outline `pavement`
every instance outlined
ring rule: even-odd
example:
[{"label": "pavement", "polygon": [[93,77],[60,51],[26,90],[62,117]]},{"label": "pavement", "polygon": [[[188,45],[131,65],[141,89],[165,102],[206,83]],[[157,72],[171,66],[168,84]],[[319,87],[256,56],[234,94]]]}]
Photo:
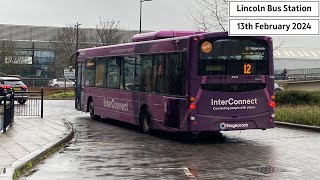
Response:
[{"label": "pavement", "polygon": [[52,150],[59,146],[73,137],[73,130],[71,124],[60,116],[47,116],[42,119],[39,117],[15,117],[15,120],[12,126],[8,129],[6,133],[0,134],[0,180],[12,179],[15,173],[24,168],[32,166],[34,162],[38,160],[43,157]]}]

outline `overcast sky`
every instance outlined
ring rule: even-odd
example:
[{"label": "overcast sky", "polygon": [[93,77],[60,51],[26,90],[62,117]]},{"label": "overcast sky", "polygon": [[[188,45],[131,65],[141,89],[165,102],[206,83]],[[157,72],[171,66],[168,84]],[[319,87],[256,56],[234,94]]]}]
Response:
[{"label": "overcast sky", "polygon": [[[49,26],[64,26],[67,24],[74,24],[78,22],[82,24],[81,27],[86,27],[95,28],[97,23],[99,22],[99,16],[103,19],[108,19],[108,18],[120,21],[121,28],[126,29],[135,30],[139,30],[139,14],[140,0],[1,0],[0,24],[40,25]],[[186,30],[195,29],[189,12],[193,9],[194,5],[196,5],[195,0],[154,0],[150,2],[142,2],[142,29],[149,30],[173,29],[182,30]]]},{"label": "overcast sky", "polygon": [[[75,24],[77,22],[81,23],[80,27],[95,28],[99,21],[99,16],[103,19],[110,19],[119,20],[122,29],[139,30],[139,14],[140,0],[1,0],[0,20],[0,24],[36,25],[45,26],[62,26]],[[150,2],[143,2],[142,21],[142,30],[194,30],[197,28],[194,25],[191,14],[195,15],[198,6],[195,0],[153,0]],[[320,36],[305,36],[301,37],[286,37],[284,46],[293,47],[320,48]],[[275,37],[276,45],[279,38]]]}]

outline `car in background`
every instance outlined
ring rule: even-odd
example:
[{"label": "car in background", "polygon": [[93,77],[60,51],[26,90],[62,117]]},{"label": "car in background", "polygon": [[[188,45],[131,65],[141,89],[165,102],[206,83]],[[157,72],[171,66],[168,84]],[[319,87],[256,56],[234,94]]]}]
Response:
[{"label": "car in background", "polygon": [[75,86],[75,82],[67,79],[66,80],[62,78],[57,78],[59,79],[53,79],[49,81],[48,86],[51,87],[73,87]]},{"label": "car in background", "polygon": [[20,104],[25,104],[28,98],[28,96],[24,93],[27,92],[28,92],[28,87],[19,79],[21,78],[13,77],[0,77],[0,91],[1,95],[4,95],[6,90],[7,93],[11,93],[14,92],[14,100],[15,100]]},{"label": "car in background", "polygon": [[284,91],[283,87],[282,87],[277,83],[275,81],[274,86],[275,92],[277,92]]}]

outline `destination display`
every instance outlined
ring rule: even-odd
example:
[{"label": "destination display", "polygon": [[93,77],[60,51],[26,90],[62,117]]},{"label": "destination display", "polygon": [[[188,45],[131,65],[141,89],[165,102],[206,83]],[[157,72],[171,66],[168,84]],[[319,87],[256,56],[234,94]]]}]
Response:
[{"label": "destination display", "polygon": [[319,35],[319,1],[229,1],[229,35],[249,35],[251,36],[258,35]]}]

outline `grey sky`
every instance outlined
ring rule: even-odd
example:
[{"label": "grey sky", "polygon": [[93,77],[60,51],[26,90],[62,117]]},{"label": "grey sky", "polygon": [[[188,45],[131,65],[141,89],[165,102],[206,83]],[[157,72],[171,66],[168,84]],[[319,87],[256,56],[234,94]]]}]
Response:
[{"label": "grey sky", "polygon": [[[78,22],[82,24],[81,27],[86,27],[95,28],[99,21],[99,17],[106,19],[108,18],[120,21],[121,28],[132,30],[139,30],[139,5],[140,0],[1,0],[0,24],[36,25],[51,26],[62,26],[74,24]],[[196,9],[198,6],[195,0],[153,0],[150,2],[143,2],[142,23],[142,30],[192,30],[196,29],[193,23],[190,13],[196,14]],[[293,47],[320,48],[320,36],[304,36],[302,37],[285,37],[285,42],[284,46]],[[279,37],[275,37],[275,45],[279,41]]]},{"label": "grey sky", "polygon": [[[74,24],[77,22],[81,23],[83,27],[88,27],[95,28],[97,23],[99,22],[99,17],[106,19],[108,18],[116,20],[120,20],[121,27],[125,29],[138,30],[139,28],[139,0],[1,0],[0,24],[13,24],[34,25],[57,26],[64,26],[67,24]],[[142,27],[146,30],[166,30],[170,29],[185,30],[195,29],[189,11],[192,11],[195,4],[193,0],[153,0],[152,2],[143,2],[142,21]]]}]

